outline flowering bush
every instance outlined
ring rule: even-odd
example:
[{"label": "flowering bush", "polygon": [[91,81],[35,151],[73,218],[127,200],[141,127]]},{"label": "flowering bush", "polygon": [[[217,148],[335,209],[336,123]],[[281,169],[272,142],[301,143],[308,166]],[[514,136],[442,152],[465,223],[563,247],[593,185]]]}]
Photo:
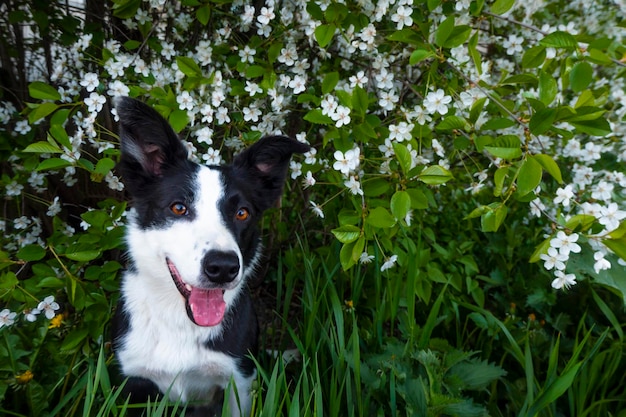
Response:
[{"label": "flowering bush", "polygon": [[[0,393],[7,407],[39,414],[61,394],[42,388],[80,374],[70,358],[99,344],[115,302],[126,207],[122,181],[114,170],[118,155],[113,97],[128,95],[143,99],[158,110],[181,135],[192,159],[214,165],[266,134],[285,133],[314,146],[302,159],[291,162],[291,183],[282,212],[323,259],[336,253],[342,271],[336,278],[351,312],[373,328],[361,327],[362,344],[382,350],[382,323],[394,330],[399,320],[403,339],[414,340],[425,311],[443,302],[433,295],[449,294],[447,327],[460,306],[516,317],[509,302],[543,315],[550,326],[574,338],[577,326],[568,329],[555,299],[583,300],[622,337],[622,325],[610,306],[622,310],[626,300],[625,124],[626,98],[623,73],[626,50],[624,25],[614,24],[626,11],[622,3],[498,0],[494,2],[426,0],[241,2],[112,0],[99,11],[101,18],[56,4],[44,6],[17,1],[1,7],[0,27],[14,54],[2,58],[6,74],[0,105],[3,168],[0,186],[4,191],[0,331],[3,335]],[[475,331],[495,334],[487,313],[463,314]],[[283,224],[267,225],[285,246],[292,232]],[[439,359],[424,354],[404,359],[430,367]],[[30,391],[29,401],[14,395],[23,385]],[[453,342],[443,326],[438,336]],[[41,354],[58,359],[53,363],[42,361]],[[462,391],[441,392],[451,399]],[[32,370],[31,377],[25,383],[19,377]],[[410,394],[401,391],[405,403],[410,404]],[[493,381],[505,374],[493,371]]]}]

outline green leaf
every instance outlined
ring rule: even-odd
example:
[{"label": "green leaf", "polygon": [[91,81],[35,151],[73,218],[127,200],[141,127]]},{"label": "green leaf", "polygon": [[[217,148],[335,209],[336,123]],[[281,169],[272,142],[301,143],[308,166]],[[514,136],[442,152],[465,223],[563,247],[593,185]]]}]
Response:
[{"label": "green leaf", "polygon": [[66,252],[65,255],[67,258],[75,261],[84,262],[92,261],[100,256],[101,252],[100,250],[83,250],[85,251]]},{"label": "green leaf", "polygon": [[407,189],[406,191],[409,195],[411,199],[411,207],[414,209],[428,209],[428,198],[421,189],[412,189]]},{"label": "green leaf", "polygon": [[446,375],[446,377],[451,376],[454,378],[458,378],[462,383],[463,389],[470,390],[483,390],[493,381],[506,375],[506,371],[499,366],[477,359],[466,361],[464,361],[452,366]]},{"label": "green leaf", "polygon": [[392,215],[386,208],[382,207],[376,207],[369,212],[365,220],[367,224],[377,228],[388,228],[393,227],[396,223],[396,219]]},{"label": "green leaf", "polygon": [[541,71],[539,79],[539,98],[546,106],[552,103],[556,97],[558,90],[558,86],[556,81],[554,77],[550,74],[545,71]]},{"label": "green leaf", "polygon": [[358,239],[361,234],[361,229],[355,226],[351,225],[345,225],[332,230],[331,231],[336,238],[342,243],[349,243],[353,242]]},{"label": "green leaf", "polygon": [[537,262],[541,259],[540,256],[542,254],[546,254],[550,245],[550,241],[551,243],[552,236],[550,236],[541,243],[537,245],[533,253],[530,257],[529,259],[529,263],[533,263]]},{"label": "green leaf", "polygon": [[175,132],[179,133],[187,126],[188,120],[187,112],[179,109],[178,109],[171,112],[168,118],[169,122],[174,130]]},{"label": "green leaf", "polygon": [[446,40],[444,44],[444,48],[454,48],[464,44],[467,40],[471,32],[471,27],[467,25],[461,25],[459,26],[455,26],[452,31],[450,35]]},{"label": "green leaf", "polygon": [[523,161],[518,173],[517,184],[517,193],[521,196],[527,195],[531,192],[540,184],[542,177],[542,168],[541,164],[531,157],[529,157]]},{"label": "green leaf", "polygon": [[183,56],[177,56],[176,60],[179,70],[184,74],[189,77],[202,77],[202,71],[201,69],[195,60],[189,57]]},{"label": "green leaf", "polygon": [[505,137],[498,138],[492,145],[483,147],[485,150],[494,156],[502,159],[509,160],[518,158],[522,155],[521,144],[519,140],[516,136],[506,135],[507,140],[500,140]]},{"label": "green leaf", "polygon": [[570,34],[566,32],[561,31],[557,31],[546,35],[541,41],[540,39],[539,44],[546,47],[563,48],[571,49],[574,48],[578,48],[578,43],[574,37]]},{"label": "green leaf", "polygon": [[395,156],[399,163],[401,168],[405,175],[409,175],[408,174],[411,168],[412,162],[412,158],[410,152],[406,146],[402,144],[398,143],[394,143],[393,145]]},{"label": "green leaf", "polygon": [[526,69],[531,68],[536,68],[540,66],[545,62],[546,58],[546,47],[539,45],[530,48],[525,51],[522,57],[522,68]]},{"label": "green leaf", "polygon": [[34,244],[24,245],[16,254],[16,257],[20,259],[28,262],[41,260],[45,256],[46,252],[45,249],[38,245]]},{"label": "green leaf", "polygon": [[546,107],[540,110],[533,114],[530,120],[529,125],[529,129],[532,134],[536,135],[540,135],[542,134],[551,128],[556,118],[557,113],[556,109]]},{"label": "green leaf", "polygon": [[496,232],[499,228],[503,222],[506,217],[508,210],[507,206],[503,204],[499,204],[494,210],[493,208],[483,213],[481,217],[481,230],[484,232]]},{"label": "green leaf", "polygon": [[322,24],[315,29],[314,34],[316,39],[318,43],[321,48],[325,48],[331,41],[334,35],[336,28],[335,24]]},{"label": "green leaf", "polygon": [[30,144],[22,152],[37,153],[63,153],[63,151],[57,146],[48,142],[41,141]]},{"label": "green leaf", "polygon": [[427,50],[422,49],[418,49],[414,51],[413,51],[409,58],[409,64],[411,65],[415,65],[420,62],[424,60],[435,56],[435,54]]},{"label": "green leaf", "polygon": [[569,125],[570,124],[580,131],[588,134],[592,136],[605,136],[613,132],[609,123],[605,118],[599,118],[594,120],[574,122],[569,121]]},{"label": "green leaf", "polygon": [[49,158],[40,162],[35,171],[50,170],[55,170],[67,167],[72,165],[72,163],[64,159],[58,158]]},{"label": "green leaf", "polygon": [[580,92],[587,88],[591,83],[593,79],[593,69],[591,65],[587,62],[582,61],[575,64],[569,74],[569,80],[571,89],[576,92]]},{"label": "green leaf", "polygon": [[457,129],[458,130],[466,130],[467,123],[465,119],[461,117],[455,115],[451,115],[444,118],[436,127],[436,131],[449,131]]},{"label": "green leaf", "polygon": [[409,194],[405,191],[399,190],[394,193],[391,198],[390,203],[390,209],[392,214],[397,220],[404,219],[411,208],[411,198]]},{"label": "green leaf", "polygon": [[340,261],[343,270],[348,270],[356,264],[356,260],[353,255],[354,249],[356,242],[349,242],[351,243],[346,243],[342,245],[340,252]]},{"label": "green leaf", "polygon": [[62,99],[60,95],[56,88],[47,84],[47,83],[37,81],[29,84],[28,88],[29,94],[32,98],[46,100],[52,100],[54,101]]},{"label": "green leaf", "polygon": [[320,124],[329,125],[334,123],[330,117],[323,114],[321,109],[312,109],[304,115],[303,119],[314,124]]},{"label": "green leaf", "polygon": [[141,0],[114,0],[113,13],[114,16],[121,19],[129,19],[135,17],[136,14],[141,4]]},{"label": "green leaf", "polygon": [[491,5],[490,9],[491,13],[498,15],[504,14],[505,13],[511,9],[515,2],[515,0],[497,0]]},{"label": "green leaf", "polygon": [[196,17],[200,23],[205,27],[208,23],[211,15],[211,8],[209,4],[205,4],[197,9],[196,12]]},{"label": "green leaf", "polygon": [[44,118],[58,109],[58,105],[54,103],[49,102],[45,102],[40,104],[34,105],[34,106],[28,116],[29,123],[32,124]]},{"label": "green leaf", "polygon": [[561,172],[559,167],[555,161],[551,156],[543,154],[538,154],[531,157],[538,162],[548,174],[550,174],[559,184],[563,183]]},{"label": "green leaf", "polygon": [[454,178],[453,177],[452,173],[445,168],[439,165],[432,165],[427,167],[419,174],[418,179],[426,184],[431,185],[440,185],[445,183]]},{"label": "green leaf", "polygon": [[363,189],[365,197],[378,197],[387,192],[390,186],[390,182],[387,180],[378,178],[375,179],[363,181]]},{"label": "green leaf", "polygon": [[327,74],[326,74],[322,82],[322,93],[324,94],[328,94],[332,92],[335,88],[338,82],[340,77],[338,72],[331,72]]},{"label": "green leaf", "polygon": [[455,20],[454,14],[445,19],[438,27],[435,33],[435,37],[434,41],[436,45],[440,47],[444,47],[447,40],[450,36],[454,28]]},{"label": "green leaf", "polygon": [[[605,239],[601,242],[610,249],[618,256],[622,259],[626,261],[626,237],[623,237],[619,239]],[[625,296],[626,298],[626,293]]]}]

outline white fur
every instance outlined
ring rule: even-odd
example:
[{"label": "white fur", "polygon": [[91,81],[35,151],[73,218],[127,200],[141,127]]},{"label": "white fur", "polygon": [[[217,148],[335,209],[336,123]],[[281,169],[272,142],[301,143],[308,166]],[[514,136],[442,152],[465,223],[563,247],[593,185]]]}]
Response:
[{"label": "white fur", "polygon": [[[239,258],[241,267],[238,276],[224,295],[227,310],[240,293],[244,277],[251,271],[243,271],[242,256],[235,239],[223,223],[217,204],[223,192],[218,171],[202,167],[198,173],[198,184],[199,192],[193,207],[195,217],[191,222],[183,218],[164,228],[143,230],[135,226],[134,212],[128,228],[127,240],[136,271],[126,273],[122,289],[131,331],[126,334],[118,351],[124,374],[145,377],[155,382],[162,392],[170,392],[170,398],[186,401],[203,400],[216,385],[226,388],[232,377],[236,385],[243,415],[250,414],[250,391],[255,375],[245,379],[239,374],[235,358],[220,352],[211,351],[203,346],[207,340],[221,336],[223,325],[204,327],[195,325],[187,315],[184,298],[176,288],[166,263],[166,256],[174,263],[184,281],[193,286],[200,285],[201,261],[204,254],[210,250],[234,251]],[[229,400],[233,415],[240,415],[237,400],[231,391]]]}]

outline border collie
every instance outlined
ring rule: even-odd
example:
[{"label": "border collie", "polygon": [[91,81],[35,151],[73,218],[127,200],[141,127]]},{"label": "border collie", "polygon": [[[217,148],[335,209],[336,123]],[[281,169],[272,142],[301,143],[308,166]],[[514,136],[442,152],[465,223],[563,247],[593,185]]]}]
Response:
[{"label": "border collie", "polygon": [[131,98],[122,98],[115,101],[120,123],[121,156],[119,166],[126,187],[132,198],[132,207],[126,236],[131,265],[122,278],[121,293],[114,326],[114,348],[123,374],[129,377],[126,387],[133,403],[144,402],[166,392],[172,400],[215,408],[221,392],[228,400],[233,416],[249,415],[251,406],[251,384],[257,375],[251,355],[257,351],[258,324],[245,281],[255,274],[255,267],[260,257],[260,237],[256,225],[265,210],[273,206],[281,195],[291,154],[308,152],[309,146],[284,136],[264,137],[236,156],[231,164],[219,166],[203,166],[189,160],[187,150],[165,119],[147,105]]}]

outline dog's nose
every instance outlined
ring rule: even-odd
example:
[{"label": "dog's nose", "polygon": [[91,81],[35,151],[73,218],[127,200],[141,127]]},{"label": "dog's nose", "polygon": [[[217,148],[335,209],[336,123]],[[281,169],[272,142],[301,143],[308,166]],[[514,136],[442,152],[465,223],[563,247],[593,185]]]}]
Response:
[{"label": "dog's nose", "polygon": [[203,262],[203,268],[204,272],[210,281],[214,283],[226,283],[231,282],[238,276],[240,268],[239,259],[236,253],[232,251],[228,252],[212,250],[205,255]]}]

